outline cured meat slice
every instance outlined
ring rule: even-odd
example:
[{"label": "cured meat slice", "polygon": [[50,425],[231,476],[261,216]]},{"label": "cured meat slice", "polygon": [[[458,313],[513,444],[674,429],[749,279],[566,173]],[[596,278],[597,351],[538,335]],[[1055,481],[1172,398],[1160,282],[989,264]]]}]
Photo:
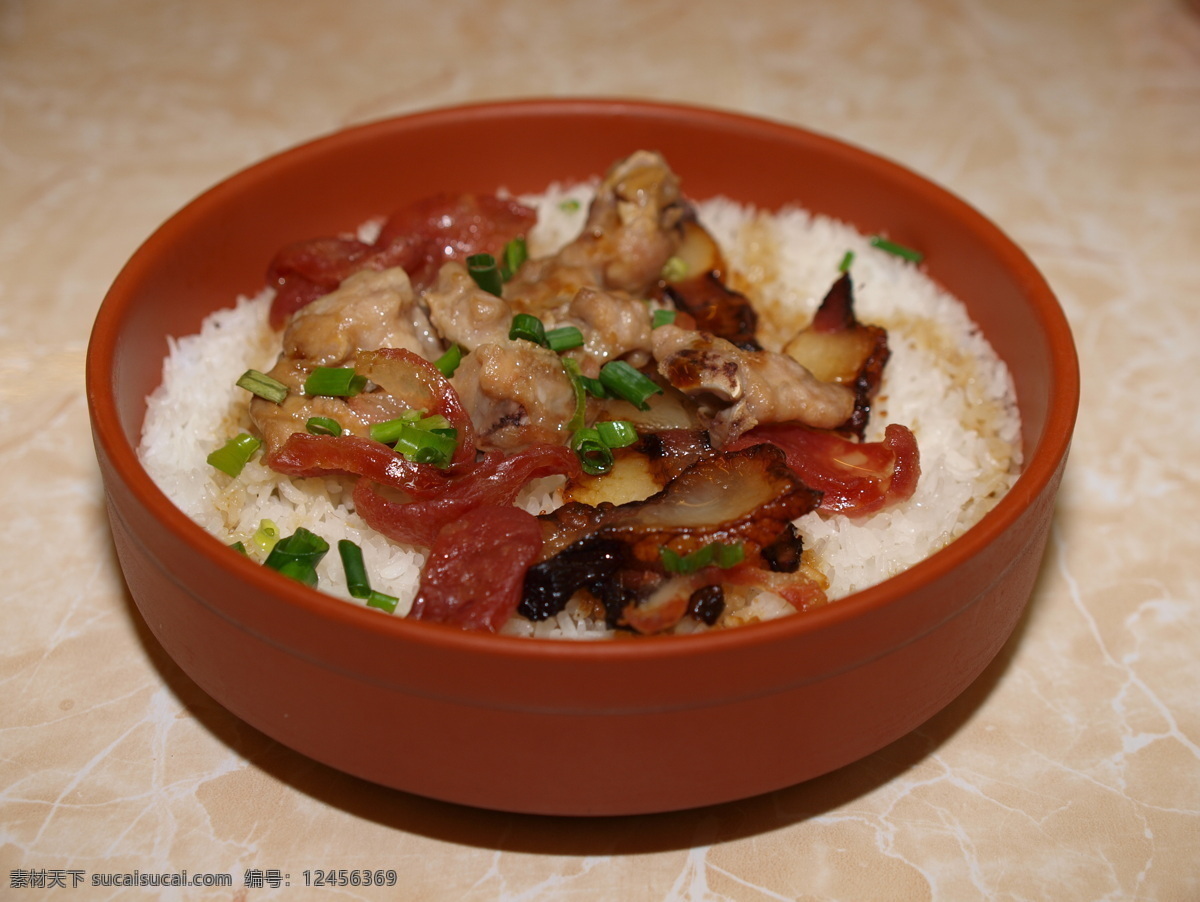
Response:
[{"label": "cured meat slice", "polygon": [[794,423],[759,426],[740,437],[731,448],[745,448],[764,443],[774,445],[785,452],[788,465],[806,484],[823,492],[819,510],[853,516],[870,513],[913,495],[920,475],[919,453],[915,437],[907,427],[897,424],[887,425],[883,441],[868,443],[855,442],[832,432],[813,429]]},{"label": "cured meat slice", "polygon": [[409,617],[413,619],[450,624],[469,630],[496,631],[515,611],[521,599],[523,579],[527,567],[538,555],[542,542],[540,529],[534,516],[517,508],[487,505],[471,510],[447,525],[439,532],[432,546]]}]

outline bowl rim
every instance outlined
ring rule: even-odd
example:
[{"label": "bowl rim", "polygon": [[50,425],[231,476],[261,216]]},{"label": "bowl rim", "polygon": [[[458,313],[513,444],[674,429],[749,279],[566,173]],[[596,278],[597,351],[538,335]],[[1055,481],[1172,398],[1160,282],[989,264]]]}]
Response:
[{"label": "bowl rim", "polygon": [[[121,269],[101,303],[90,335],[85,366],[86,393],[96,449],[139,504],[167,529],[216,568],[231,572],[256,590],[347,628],[390,637],[437,651],[456,651],[497,659],[618,661],[721,653],[726,648],[783,642],[823,631],[889,605],[939,579],[976,555],[1020,518],[1028,506],[1060,473],[1069,448],[1079,403],[1079,366],[1069,322],[1046,280],[1027,255],[985,215],[932,180],[887,157],[836,137],[776,119],[721,108],[674,102],[613,97],[532,97],[433,107],[340,128],[269,155],[219,181],[183,205],[150,234]],[[744,130],[789,141],[820,145],[917,188],[940,205],[949,208],[1019,276],[1047,335],[1054,392],[1047,408],[1045,426],[1013,486],[991,511],[956,540],[896,576],[802,615],[688,636],[649,636],[626,642],[541,639],[466,631],[453,627],[395,617],[313,590],[236,555],[187,516],[159,489],[139,462],[135,445],[126,439],[114,392],[112,375],[119,326],[131,307],[134,288],[162,243],[266,170],[299,164],[348,144],[396,132],[416,132],[465,119],[484,120],[515,115],[554,117],[583,115],[685,121],[701,127]],[[196,600],[226,617],[203,598]],[[924,633],[905,637],[905,645]]]}]

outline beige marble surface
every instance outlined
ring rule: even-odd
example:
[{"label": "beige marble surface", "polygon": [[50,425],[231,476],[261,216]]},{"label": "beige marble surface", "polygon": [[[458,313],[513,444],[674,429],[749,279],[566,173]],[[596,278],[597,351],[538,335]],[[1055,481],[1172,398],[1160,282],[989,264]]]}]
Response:
[{"label": "beige marble surface", "polygon": [[[371,896],[360,889],[299,890],[306,868],[395,868],[398,887],[377,897],[421,899],[824,900],[1200,900],[1200,490],[1194,381],[1200,362],[1200,18],[1180,0],[867,0],[502,2],[0,0],[0,412],[2,619],[0,634],[0,897],[342,899]],[[612,820],[557,820],[471,811],[375,788],[310,762],[266,739],[212,703],[167,659],[136,616],[112,553],[87,425],[82,362],[98,302],[124,261],[159,222],[211,183],[262,156],[345,125],[444,103],[539,94],[617,94],[705,103],[778,118],[831,133],[897,159],[966,197],[1023,244],[1056,289],[1077,333],[1085,389],[1077,436],[1041,578],[1020,631],[969,692],[912,735],[839,773],[765,797],[696,812]],[[15,889],[18,872],[175,872],[231,874],[229,890]],[[291,875],[291,889],[246,887],[247,869]]]}]

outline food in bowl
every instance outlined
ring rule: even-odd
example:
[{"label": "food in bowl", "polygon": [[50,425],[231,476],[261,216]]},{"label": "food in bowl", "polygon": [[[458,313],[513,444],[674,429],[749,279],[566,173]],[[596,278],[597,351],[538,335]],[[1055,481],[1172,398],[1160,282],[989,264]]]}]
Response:
[{"label": "food in bowl", "polygon": [[437,195],[363,227],[357,235],[322,238],[281,249],[269,266],[270,288],[210,316],[197,335],[173,341],[160,387],[150,399],[139,453],[147,470],[167,495],[205,529],[244,552],[330,593],[402,616],[533,637],[594,638],[721,629],[810,610],[892,577],[952,541],[996,505],[1021,470],[1020,422],[1009,373],[960,305],[913,265],[913,252],[797,208],[767,213],[720,198],[691,203],[666,159],[638,150],[593,182],[549,186],[540,196]]}]

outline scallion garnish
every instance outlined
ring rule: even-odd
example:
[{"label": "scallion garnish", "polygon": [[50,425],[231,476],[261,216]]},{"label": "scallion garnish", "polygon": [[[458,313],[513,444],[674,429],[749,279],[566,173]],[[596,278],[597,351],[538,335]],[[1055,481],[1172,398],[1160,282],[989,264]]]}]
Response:
[{"label": "scallion garnish", "polygon": [[394,444],[395,450],[416,463],[423,463],[441,467],[448,466],[452,459],[457,445],[457,430],[448,429],[425,430],[413,425],[404,424]]},{"label": "scallion garnish", "polygon": [[541,320],[532,314],[518,313],[512,319],[508,336],[510,340],[526,340],[558,352],[582,346],[584,342],[583,334],[577,327],[568,325],[547,330]]},{"label": "scallion garnish", "polygon": [[838,267],[838,272],[845,273],[849,271],[855,257],[855,254],[853,250],[847,250],[841,260]]},{"label": "scallion garnish", "polygon": [[604,364],[600,371],[599,380],[609,393],[630,403],[642,410],[648,410],[647,398],[654,394],[661,394],[664,390],[652,380],[624,360],[615,360]]},{"label": "scallion garnish", "polygon": [[280,531],[277,525],[271,519],[262,519],[251,540],[257,546],[265,553],[269,553],[273,548],[280,538]]},{"label": "scallion garnish", "polygon": [[435,414],[428,416],[423,416],[414,423],[418,428],[426,431],[439,432],[455,431],[446,417],[440,414]]},{"label": "scallion garnish", "polygon": [[582,346],[584,342],[583,334],[577,327],[568,325],[548,330],[544,332],[544,340],[547,347],[551,350],[559,352]]},{"label": "scallion garnish", "polygon": [[365,599],[370,595],[371,589],[366,571],[362,550],[356,543],[347,539],[338,540],[337,547],[343,566],[349,594],[354,598]]},{"label": "scallion garnish", "polygon": [[723,569],[731,568],[744,560],[744,548],[742,543],[726,543],[714,541],[685,555],[681,555],[665,545],[660,547],[660,560],[667,573],[688,574],[696,572],[706,566],[715,565]]},{"label": "scallion garnish", "polygon": [[676,318],[677,311],[664,308],[653,310],[651,328],[658,328],[665,325],[673,324]]},{"label": "scallion garnish", "polygon": [[277,404],[282,402],[287,396],[289,392],[287,385],[257,370],[249,369],[237,380],[236,385],[259,397]]},{"label": "scallion garnish", "polygon": [[339,397],[350,397],[358,394],[365,388],[367,381],[366,377],[356,373],[352,367],[317,367],[310,374],[304,384],[304,392],[307,395]]},{"label": "scallion garnish", "polygon": [[394,612],[398,602],[398,598],[375,590],[371,590],[366,598],[366,606],[380,609],[388,613]]},{"label": "scallion garnish", "polygon": [[403,423],[398,420],[383,421],[385,422],[371,424],[369,428],[370,437],[374,440],[383,444],[390,445],[398,438]]},{"label": "scallion garnish", "polygon": [[723,543],[714,543],[716,547],[715,562],[718,567],[725,569],[735,566],[745,560],[745,551],[741,542],[729,544]]},{"label": "scallion garnish", "polygon": [[572,213],[577,212],[581,209],[582,205],[580,201],[571,197],[560,202],[558,205],[559,210],[566,213]]},{"label": "scallion garnish", "polygon": [[561,358],[562,365],[572,386],[575,398],[575,408],[572,416],[566,427],[573,432],[585,425],[586,413],[586,392],[583,382],[583,377],[577,360],[569,357]]},{"label": "scallion garnish", "polygon": [[660,546],[659,552],[662,565],[665,570],[670,573],[690,573],[699,568],[698,566],[694,567],[685,561],[698,552],[694,552],[686,557],[666,546]]},{"label": "scallion garnish", "polygon": [[315,567],[303,561],[295,560],[286,560],[273,568],[283,575],[293,579],[311,588],[315,588],[318,584],[318,577]]},{"label": "scallion garnish", "polygon": [[461,362],[463,357],[463,350],[460,345],[454,344],[443,353],[435,362],[436,368],[447,378],[452,376]]},{"label": "scallion garnish", "polygon": [[613,457],[611,449],[603,440],[596,429],[584,427],[575,431],[570,441],[570,446],[577,456],[584,472],[590,475],[601,475],[608,472],[613,464]]},{"label": "scallion garnish", "polygon": [[921,252],[876,235],[870,238],[869,242],[872,246],[891,254],[902,258],[914,263],[920,263],[924,256]]},{"label": "scallion garnish", "polygon": [[598,399],[604,399],[612,397],[610,393],[599,379],[580,374],[579,379],[580,385],[585,389],[587,393]]},{"label": "scallion garnish", "polygon": [[512,320],[508,336],[510,340],[526,340],[542,346],[546,345],[546,334],[544,326],[539,318],[531,314],[517,313]]},{"label": "scallion garnish", "polygon": [[337,436],[341,435],[342,429],[339,423],[332,418],[320,416],[312,416],[306,422],[306,431],[314,435]]},{"label": "scallion garnish", "polygon": [[244,542],[239,540],[228,544],[228,547],[233,550],[246,556],[247,552]]},{"label": "scallion garnish", "polygon": [[221,447],[216,449],[209,454],[206,459],[210,465],[232,477],[237,477],[242,471],[246,464],[262,444],[261,440],[246,433],[242,433],[226,441]]},{"label": "scallion garnish", "polygon": [[337,544],[346,578],[348,592],[352,597],[365,600],[367,606],[381,609],[389,613],[393,613],[398,602],[396,597],[371,589],[366,571],[362,550],[355,542],[343,538]]},{"label": "scallion garnish", "polygon": [[510,281],[528,257],[526,238],[519,236],[506,243],[503,252],[503,261],[501,275],[505,282]]},{"label": "scallion garnish", "polygon": [[638,434],[633,424],[625,420],[600,421],[594,426],[601,440],[611,449],[623,448],[633,444],[638,440]]},{"label": "scallion garnish", "polygon": [[483,290],[497,296],[502,296],[503,280],[496,261],[492,255],[487,253],[479,253],[468,256],[466,262],[468,273],[478,286]]},{"label": "scallion garnish", "polygon": [[668,282],[672,282],[681,280],[687,276],[689,268],[687,262],[683,259],[677,256],[672,256],[665,263],[661,271],[661,278]]},{"label": "scallion garnish", "polygon": [[370,437],[376,441],[390,445],[396,441],[404,427],[418,422],[424,415],[424,410],[409,410],[394,419],[371,424],[369,428]]},{"label": "scallion garnish", "polygon": [[306,561],[315,566],[329,550],[329,545],[324,539],[304,527],[298,527],[294,533],[278,540],[267,559],[267,566],[274,566],[280,561],[289,559]]},{"label": "scallion garnish", "polygon": [[396,418],[371,425],[369,431],[372,439],[391,446],[399,453],[416,463],[427,463],[442,467],[448,466],[452,459],[457,445],[458,432],[443,415],[425,416],[422,410],[410,410]]},{"label": "scallion garnish", "polygon": [[293,534],[279,540],[264,561],[264,565],[310,586],[315,586],[317,582],[316,568],[329,549],[328,543],[319,536],[300,526]]}]

